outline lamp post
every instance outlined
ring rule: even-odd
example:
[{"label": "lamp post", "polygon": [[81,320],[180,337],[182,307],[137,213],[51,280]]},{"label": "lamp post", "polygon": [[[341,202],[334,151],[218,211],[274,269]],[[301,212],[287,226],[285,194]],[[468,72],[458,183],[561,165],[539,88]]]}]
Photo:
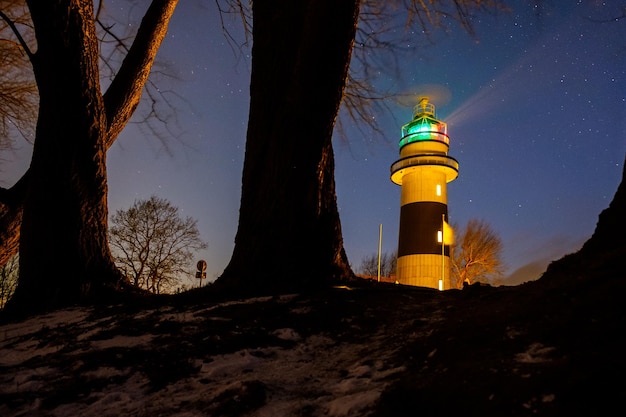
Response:
[{"label": "lamp post", "polygon": [[378,272],[377,274],[378,282],[380,282],[381,274],[381,261],[382,241],[382,224],[380,224],[379,227],[379,232],[378,251]]}]

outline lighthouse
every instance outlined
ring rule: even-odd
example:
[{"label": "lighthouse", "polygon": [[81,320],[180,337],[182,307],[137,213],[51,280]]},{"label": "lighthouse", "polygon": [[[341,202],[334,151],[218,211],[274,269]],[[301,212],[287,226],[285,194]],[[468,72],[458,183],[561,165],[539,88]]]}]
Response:
[{"label": "lighthouse", "polygon": [[436,288],[441,290],[450,289],[450,248],[452,232],[448,225],[447,184],[457,178],[459,163],[453,158],[448,156],[449,142],[446,123],[435,118],[435,106],[424,96],[414,108],[412,120],[402,127],[402,136],[399,143],[400,158],[391,165],[391,181],[401,186],[401,200],[396,279],[399,284]]}]

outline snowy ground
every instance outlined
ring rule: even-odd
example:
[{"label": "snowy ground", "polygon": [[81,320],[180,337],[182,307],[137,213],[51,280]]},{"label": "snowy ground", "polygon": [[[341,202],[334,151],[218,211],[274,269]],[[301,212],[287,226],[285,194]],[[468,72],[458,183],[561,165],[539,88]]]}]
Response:
[{"label": "snowy ground", "polygon": [[[127,416],[366,416],[407,415],[442,416],[472,410],[468,415],[559,415],[581,409],[579,392],[587,390],[587,383],[622,371],[624,360],[606,367],[607,348],[615,353],[624,347],[623,338],[606,343],[597,324],[603,313],[572,315],[570,298],[560,296],[550,304],[513,289],[482,289],[444,294],[428,290],[416,291],[338,288],[322,294],[267,297],[203,303],[169,302],[158,305],[123,305],[67,309],[0,326],[0,416],[77,416],[88,417]],[[574,324],[589,334],[583,338],[567,328]]]},{"label": "snowy ground", "polygon": [[[385,328],[379,328],[367,337],[347,342],[341,340],[341,334],[318,332],[309,334],[288,326],[289,318],[308,314],[312,309],[295,294],[276,298],[258,298],[182,310],[171,307],[135,312],[132,317],[101,315],[92,308],[78,308],[65,310],[0,327],[0,365],[4,371],[0,377],[0,394],[7,402],[0,407],[0,416],[9,416],[45,410],[47,416],[84,416],[156,415],[179,416],[230,415],[249,409],[252,416],[280,416],[305,414],[334,416],[363,415],[376,402],[391,376],[405,369],[393,363],[394,345],[400,345]],[[191,343],[218,346],[222,335],[213,333],[207,323],[216,323],[232,337],[245,330],[230,317],[222,315],[224,310],[240,307],[245,304],[257,312],[264,304],[284,314],[284,324],[275,328],[259,323],[262,338],[252,334],[257,343],[243,343],[240,349],[218,349],[184,346]],[[350,327],[351,317],[332,317]],[[163,369],[162,382],[155,374]],[[181,346],[172,345],[174,335]],[[245,317],[249,326],[255,317]],[[167,362],[176,364],[172,370]]]}]

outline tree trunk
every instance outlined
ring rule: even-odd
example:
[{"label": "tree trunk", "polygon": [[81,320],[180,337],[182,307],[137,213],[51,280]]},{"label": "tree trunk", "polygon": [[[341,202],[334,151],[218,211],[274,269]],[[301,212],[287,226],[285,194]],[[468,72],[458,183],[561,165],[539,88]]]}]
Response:
[{"label": "tree trunk", "polygon": [[78,300],[90,294],[95,287],[116,286],[121,278],[110,255],[107,238],[107,203],[106,148],[107,126],[104,102],[99,87],[98,46],[93,15],[93,2],[87,1],[72,2],[68,5],[61,1],[28,1],[37,39],[37,51],[32,60],[35,76],[39,90],[40,104],[28,185],[25,196],[20,241],[20,282],[14,298],[16,302],[30,301],[31,305],[43,308]]},{"label": "tree trunk", "polygon": [[274,291],[312,286],[353,277],[344,249],[335,191],[332,133],[344,90],[357,23],[359,0],[342,1],[326,0],[277,1],[261,0],[253,2],[253,33],[251,98],[243,176],[239,223],[232,258],[217,284],[241,290],[259,290]]}]

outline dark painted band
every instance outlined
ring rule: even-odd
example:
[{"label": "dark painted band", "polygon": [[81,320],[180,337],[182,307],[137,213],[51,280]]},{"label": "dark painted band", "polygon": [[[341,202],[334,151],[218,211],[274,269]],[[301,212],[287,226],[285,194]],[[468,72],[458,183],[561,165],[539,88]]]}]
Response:
[{"label": "dark painted band", "polygon": [[[439,202],[415,202],[401,206],[398,251],[398,257],[407,255],[418,254],[442,254],[441,244],[438,240],[438,232],[442,230],[442,214],[448,221],[447,205]],[[447,244],[444,249],[444,254],[449,257],[449,247]]]}]

